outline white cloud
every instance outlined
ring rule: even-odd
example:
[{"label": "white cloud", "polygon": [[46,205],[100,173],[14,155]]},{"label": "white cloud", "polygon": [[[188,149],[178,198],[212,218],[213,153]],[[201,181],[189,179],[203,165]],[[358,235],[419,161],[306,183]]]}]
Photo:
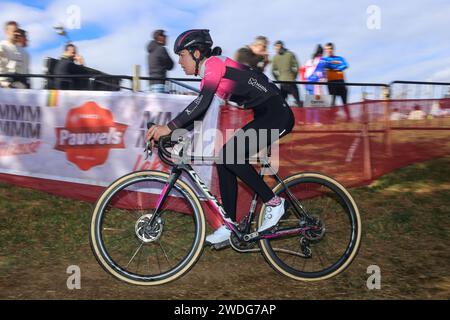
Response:
[{"label": "white cloud", "polygon": [[450,67],[447,68],[436,72],[430,76],[427,80],[427,81],[444,82],[448,82],[450,78]]}]

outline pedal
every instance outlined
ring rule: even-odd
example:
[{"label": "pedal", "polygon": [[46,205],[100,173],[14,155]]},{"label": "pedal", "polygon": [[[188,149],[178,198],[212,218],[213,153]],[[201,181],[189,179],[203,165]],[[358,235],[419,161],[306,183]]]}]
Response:
[{"label": "pedal", "polygon": [[212,244],[208,242],[206,242],[206,245],[208,245],[214,249],[217,250],[221,250],[226,248],[231,245],[229,240],[226,240],[224,241],[216,244]]}]

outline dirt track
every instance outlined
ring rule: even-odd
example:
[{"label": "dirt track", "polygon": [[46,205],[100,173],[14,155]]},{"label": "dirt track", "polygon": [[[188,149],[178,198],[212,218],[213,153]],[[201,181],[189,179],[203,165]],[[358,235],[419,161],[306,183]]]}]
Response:
[{"label": "dirt track", "polygon": [[[88,242],[88,228],[91,205],[50,196],[36,191],[12,187],[4,184],[0,186],[0,299],[236,299],[432,299],[450,299],[449,247],[450,243],[450,232],[448,203],[450,199],[450,157],[408,167],[384,177],[371,186],[351,190],[358,202],[363,220],[363,234],[361,251],[348,270],[335,278],[323,282],[313,283],[296,282],[278,274],[270,268],[259,254],[238,254],[230,249],[218,252],[206,248],[198,264],[184,277],[172,283],[157,287],[136,287],[119,282],[106,273],[97,263],[92,254]],[[69,276],[66,272],[69,265],[78,265],[81,269],[81,290],[68,290],[66,283]],[[368,276],[367,269],[370,265],[378,265],[381,269],[381,290],[368,290],[366,284]]]},{"label": "dirt track", "polygon": [[[236,253],[230,249],[218,252],[206,249],[201,259],[191,272],[177,281],[163,286],[146,288],[136,287],[119,282],[104,272],[94,259],[88,246],[79,249],[85,253],[85,258],[72,260],[68,258],[50,261],[46,259],[36,267],[23,270],[18,269],[0,278],[0,298],[5,299],[164,299],[339,299],[347,298],[356,299],[386,299],[397,298],[416,299],[421,298],[425,299],[434,298],[448,299],[450,295],[450,277],[442,277],[448,270],[448,256],[441,254],[446,250],[443,244],[438,244],[426,253],[422,250],[409,247],[396,247],[388,257],[380,245],[380,251],[373,247],[363,246],[357,259],[345,273],[333,279],[323,282],[307,284],[288,279],[278,274],[269,267],[261,256],[257,254],[244,255]],[[372,264],[378,264],[382,271],[382,290],[368,290],[366,286],[367,267]],[[68,290],[66,283],[69,276],[66,272],[67,266],[77,264],[81,269],[81,290]],[[411,254],[407,266],[400,256],[405,250]],[[424,261],[426,255],[428,261]]]}]

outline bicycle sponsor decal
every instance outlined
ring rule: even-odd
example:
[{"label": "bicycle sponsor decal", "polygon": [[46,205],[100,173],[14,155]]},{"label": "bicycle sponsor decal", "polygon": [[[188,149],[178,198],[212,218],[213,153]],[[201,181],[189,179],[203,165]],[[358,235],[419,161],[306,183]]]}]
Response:
[{"label": "bicycle sponsor decal", "polygon": [[64,127],[56,128],[56,144],[54,148],[59,151],[65,152],[68,160],[73,163],[81,170],[87,171],[96,166],[104,164],[107,160],[111,149],[125,149],[124,137],[128,127],[127,125],[115,122],[113,114],[110,110],[100,107],[97,103],[90,101],[79,107],[74,108],[69,111],[66,117],[66,122]]}]

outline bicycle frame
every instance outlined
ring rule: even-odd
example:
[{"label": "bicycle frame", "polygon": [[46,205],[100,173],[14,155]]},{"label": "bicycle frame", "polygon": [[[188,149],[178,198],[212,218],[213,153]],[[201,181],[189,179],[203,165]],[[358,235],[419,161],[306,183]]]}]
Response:
[{"label": "bicycle frame", "polygon": [[[156,205],[155,212],[149,224],[153,223],[153,220],[157,217],[162,205],[176,182],[180,177],[183,172],[186,172],[191,181],[193,181],[199,188],[207,200],[216,215],[218,215],[223,223],[242,241],[251,242],[257,241],[263,239],[273,239],[283,237],[289,235],[297,235],[302,234],[309,230],[315,229],[315,227],[307,227],[289,228],[275,231],[275,232],[250,233],[251,224],[255,216],[255,212],[257,204],[258,197],[256,193],[253,195],[249,212],[244,230],[240,230],[237,226],[228,221],[226,212],[224,208],[202,180],[195,170],[188,164],[182,163],[173,166],[170,175],[169,181],[164,187]],[[294,199],[288,188],[274,171],[266,160],[265,160],[259,174],[262,176],[264,168],[269,168],[278,181],[283,184],[289,198]],[[297,212],[298,210],[297,205],[303,211],[299,214],[309,217],[302,205],[295,200]]]}]

